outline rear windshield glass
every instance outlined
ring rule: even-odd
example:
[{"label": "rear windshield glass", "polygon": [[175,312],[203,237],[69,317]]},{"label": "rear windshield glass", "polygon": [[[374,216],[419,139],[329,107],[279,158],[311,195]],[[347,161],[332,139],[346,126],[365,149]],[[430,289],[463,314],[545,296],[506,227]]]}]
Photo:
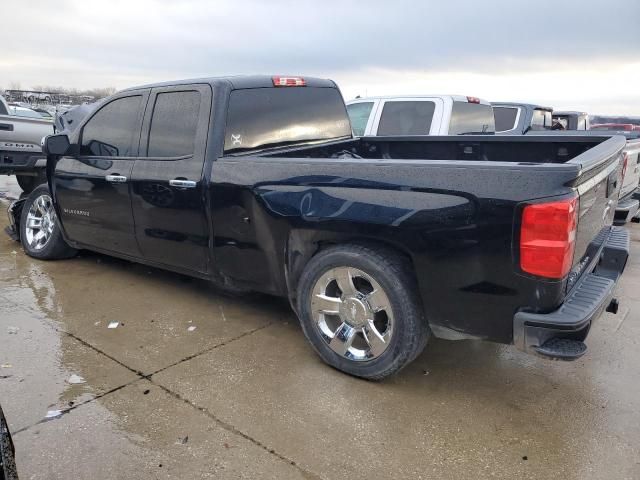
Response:
[{"label": "rear windshield glass", "polygon": [[427,135],[429,134],[435,107],[435,103],[431,101],[386,101],[383,108],[379,123],[377,134],[381,136],[396,135]]},{"label": "rear windshield glass", "polygon": [[494,114],[491,105],[466,102],[453,102],[449,131],[450,135],[476,134],[493,133],[495,132]]},{"label": "rear windshield glass", "polygon": [[510,107],[493,107],[494,118],[495,122],[495,130],[498,132],[506,131],[514,129],[516,126],[516,121],[518,113],[518,108]]},{"label": "rear windshield glass", "polygon": [[552,113],[549,111],[536,109],[534,110],[531,122],[531,130],[550,130],[552,126]]},{"label": "rear windshield glass", "polygon": [[338,90],[334,88],[296,87],[284,87],[280,88],[263,88],[236,90],[231,92],[230,96],[225,137],[225,154],[306,142],[321,141],[351,137],[351,127],[343,100]]}]

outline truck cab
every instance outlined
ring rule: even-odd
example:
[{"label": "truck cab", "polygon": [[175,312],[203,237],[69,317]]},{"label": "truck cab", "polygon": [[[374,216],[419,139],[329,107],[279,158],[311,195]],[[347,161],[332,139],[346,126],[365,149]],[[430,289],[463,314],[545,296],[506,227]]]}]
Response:
[{"label": "truck cab", "polygon": [[427,95],[425,96],[395,96],[359,98],[347,102],[347,109],[355,136],[423,135],[493,134],[495,130],[492,108],[489,102],[475,97],[456,95]]},{"label": "truck cab", "polygon": [[508,102],[492,102],[493,109],[495,120],[495,129],[497,134],[508,135],[523,135],[531,131],[540,131],[551,130],[553,125],[552,113],[553,109],[550,107],[532,104]]},{"label": "truck cab", "polygon": [[559,124],[566,130],[580,130],[582,131],[590,129],[590,125],[589,114],[585,112],[575,111],[554,111],[552,115],[553,122],[557,122]]}]

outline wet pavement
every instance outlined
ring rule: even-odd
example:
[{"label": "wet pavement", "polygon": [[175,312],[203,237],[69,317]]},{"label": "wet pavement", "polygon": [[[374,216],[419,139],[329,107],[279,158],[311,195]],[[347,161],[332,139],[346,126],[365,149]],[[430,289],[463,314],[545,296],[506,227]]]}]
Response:
[{"label": "wet pavement", "polygon": [[[307,345],[296,320],[285,301],[264,296],[225,297],[204,282],[91,253],[66,261],[44,262],[28,258],[17,243],[0,233],[0,402],[14,435],[19,473],[24,479],[221,478],[334,479],[352,477],[372,479],[429,478],[448,479],[475,478],[640,479],[640,225],[632,224],[632,257],[618,289],[619,315],[606,314],[592,327],[587,355],[575,363],[551,362],[522,354],[511,347],[471,341],[455,342],[432,340],[414,364],[386,382],[374,383],[351,378],[324,365]],[[0,176],[0,208],[20,192],[13,179]],[[7,223],[4,213],[0,212],[0,229]]]}]

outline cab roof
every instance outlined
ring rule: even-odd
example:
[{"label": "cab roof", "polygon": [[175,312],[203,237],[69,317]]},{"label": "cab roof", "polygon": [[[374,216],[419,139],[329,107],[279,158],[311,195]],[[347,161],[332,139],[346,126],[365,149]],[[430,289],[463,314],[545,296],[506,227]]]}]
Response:
[{"label": "cab roof", "polygon": [[513,107],[517,107],[535,109],[548,111],[552,112],[554,108],[535,104],[526,103],[510,102],[491,102],[492,106]]},{"label": "cab roof", "polygon": [[588,113],[587,112],[577,111],[555,111],[554,109],[553,114],[556,115],[588,115]]},{"label": "cab roof", "polygon": [[[213,87],[225,84],[234,89],[267,88],[274,87],[273,81],[273,77],[280,76],[290,76],[288,75],[240,75],[236,76],[207,77],[169,81],[149,84],[127,88],[121,91],[127,91],[160,87],[200,84],[208,84]],[[306,86],[313,87],[323,87],[336,88],[337,86],[333,80],[314,77],[300,76],[294,76],[305,79]]]},{"label": "cab roof", "polygon": [[[450,94],[430,94],[414,95],[408,94],[410,95],[400,95],[376,96],[358,97],[345,102],[348,104],[355,102],[378,100],[412,99],[433,98],[449,98],[455,102],[468,102],[468,98],[477,98],[480,104],[487,105],[492,105],[488,101],[481,98],[462,95]],[[478,102],[469,102],[473,104]]]}]

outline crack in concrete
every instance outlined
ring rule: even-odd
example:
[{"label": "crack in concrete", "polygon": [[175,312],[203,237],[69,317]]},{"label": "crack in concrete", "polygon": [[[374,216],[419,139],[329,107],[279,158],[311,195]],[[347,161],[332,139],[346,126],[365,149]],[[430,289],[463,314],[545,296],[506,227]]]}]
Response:
[{"label": "crack in concrete", "polygon": [[52,418],[45,418],[31,425],[22,428],[12,432],[12,436],[16,436],[36,426],[43,424],[61,417],[62,416],[72,412],[74,410],[79,407],[87,404],[104,397],[110,394],[120,390],[140,380],[140,378],[136,378],[136,379],[111,389],[83,402],[75,403],[67,408],[61,409],[61,413],[60,416]]},{"label": "crack in concrete", "polygon": [[227,345],[238,340],[274,325],[274,322],[270,322],[262,326],[253,329],[231,338],[230,339],[210,347],[194,354],[188,356],[174,363],[159,369],[151,373],[144,376],[144,377],[149,379],[153,376],[168,369],[190,360],[197,357],[210,352],[216,349]]},{"label": "crack in concrete", "polygon": [[61,333],[65,334],[70,337],[87,347],[92,349],[98,353],[106,357],[135,374],[142,378],[146,378],[144,373],[129,366],[125,364],[111,355],[107,353],[74,334],[63,330],[60,330]]},{"label": "crack in concrete", "polygon": [[221,419],[204,407],[201,407],[165,386],[150,379],[148,381],[176,399],[181,401],[204,414],[222,428],[236,435],[241,437],[266,451],[282,461],[294,467],[306,478],[310,480],[323,480],[322,477],[304,468],[293,460],[278,452],[264,444],[260,441],[243,432],[231,424]]}]

